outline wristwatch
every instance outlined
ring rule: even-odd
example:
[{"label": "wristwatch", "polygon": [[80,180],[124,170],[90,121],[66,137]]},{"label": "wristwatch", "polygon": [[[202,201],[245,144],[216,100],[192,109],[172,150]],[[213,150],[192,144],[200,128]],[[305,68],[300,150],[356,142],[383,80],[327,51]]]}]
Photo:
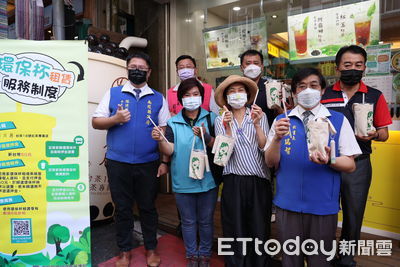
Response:
[{"label": "wristwatch", "polygon": [[167,165],[169,167],[170,166],[170,162],[162,161],[159,163]]}]

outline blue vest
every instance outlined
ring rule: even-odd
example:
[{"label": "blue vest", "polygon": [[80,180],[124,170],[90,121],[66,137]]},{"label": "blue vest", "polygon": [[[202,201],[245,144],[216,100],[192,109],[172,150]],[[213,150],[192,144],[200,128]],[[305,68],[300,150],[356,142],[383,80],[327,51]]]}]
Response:
[{"label": "blue vest", "polygon": [[[213,176],[211,172],[204,172],[204,178],[200,180],[193,179],[189,177],[189,163],[192,146],[193,138],[196,138],[194,149],[203,150],[203,144],[200,138],[194,136],[192,128],[184,119],[182,115],[182,110],[177,115],[171,118],[168,122],[168,124],[171,128],[174,134],[174,151],[171,162],[171,170],[173,191],[177,193],[195,193],[208,191],[216,187]],[[211,116],[211,122],[214,122],[216,115],[201,108],[201,112],[194,126],[200,126],[203,122],[207,132],[209,131],[207,120],[207,115]]]},{"label": "blue vest", "polygon": [[[289,135],[284,137],[281,142],[280,161],[280,165],[277,174],[277,191],[274,200],[274,204],[281,208],[295,212],[308,213],[318,215],[326,215],[339,213],[339,197],[341,177],[339,173],[327,165],[316,164],[310,161],[308,151],[304,126],[302,121],[297,117],[290,117],[291,128],[293,139],[291,139]],[[331,115],[329,119],[336,129],[337,133],[334,137],[336,145],[336,155],[339,156],[338,143],[344,115],[340,113],[330,110]],[[277,120],[284,117],[283,113],[277,117]]]},{"label": "blue vest", "polygon": [[146,116],[150,115],[153,121],[158,125],[158,115],[163,104],[163,96],[152,88],[153,94],[146,95],[137,100],[135,96],[128,92],[121,92],[122,86],[110,88],[110,102],[109,104],[110,116],[114,115],[118,108],[118,104],[122,104],[125,109],[129,109],[131,114],[131,118],[129,122],[122,124],[117,124],[109,129],[107,135],[107,149],[106,158],[117,161],[127,163],[134,164],[151,162],[159,159],[158,146],[157,142],[151,138],[151,133],[153,126]]}]

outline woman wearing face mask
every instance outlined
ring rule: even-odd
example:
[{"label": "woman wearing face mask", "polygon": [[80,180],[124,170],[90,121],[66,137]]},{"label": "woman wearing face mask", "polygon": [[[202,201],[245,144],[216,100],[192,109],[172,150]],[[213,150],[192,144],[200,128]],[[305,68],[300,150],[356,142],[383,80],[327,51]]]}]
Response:
[{"label": "woman wearing face mask", "polygon": [[[318,248],[307,252],[318,251],[318,255],[305,255],[302,249],[299,255],[282,254],[282,266],[289,267],[304,266],[304,261],[306,257],[308,266],[331,266],[330,262],[335,256],[333,241],[336,240],[337,214],[339,210],[339,195],[341,179],[341,172],[351,172],[355,169],[354,156],[361,153],[348,120],[340,113],[329,110],[320,104],[322,92],[325,87],[325,80],[318,70],[313,68],[306,68],[297,72],[292,80],[292,88],[298,104],[294,109],[290,111],[287,118],[283,115],[278,116],[274,121],[268,136],[265,154],[267,166],[277,168],[277,188],[274,203],[277,207],[276,221],[278,228],[280,243],[283,244],[286,240],[300,238],[300,243],[308,239],[314,240],[319,245],[320,241],[324,241],[324,251],[334,251],[325,256]],[[317,118],[327,118],[335,128],[337,133],[331,137],[336,143],[335,149],[336,161],[331,161],[330,147],[325,146],[326,156],[315,150],[310,156],[308,150],[306,132],[308,122]],[[291,132],[289,136],[289,126]],[[327,145],[330,140],[326,140]]]},{"label": "woman wearing face mask", "polygon": [[[270,228],[271,202],[272,195],[270,183],[263,157],[263,149],[266,142],[266,135],[268,131],[268,124],[266,116],[256,104],[247,109],[246,104],[252,104],[258,89],[256,84],[248,78],[232,75],[219,85],[216,91],[216,101],[219,106],[223,106],[225,111],[224,116],[217,117],[215,124],[215,134],[223,134],[235,137],[235,144],[233,152],[223,172],[223,187],[221,203],[221,210],[223,233],[224,237],[231,238],[245,237],[262,240],[264,242],[269,239]],[[253,242],[247,242],[247,256],[243,255],[241,242],[225,242],[230,244],[234,255],[225,257],[226,266],[238,267],[245,266],[266,266],[268,259],[264,252],[261,256],[256,254]]]},{"label": "woman wearing face mask", "polygon": [[[195,137],[194,149],[203,150],[203,143],[201,139],[200,126],[204,134],[204,143],[211,148],[214,142],[214,138],[210,136],[209,130],[215,119],[215,114],[207,111],[201,107],[202,101],[204,97],[204,88],[196,78],[190,78],[181,83],[178,90],[178,100],[183,105],[183,109],[175,116],[168,121],[165,136],[169,143],[167,143],[160,133],[160,129],[154,128],[152,132],[152,137],[159,142],[159,146],[162,153],[172,157],[171,162],[171,170],[173,190],[175,192],[176,202],[181,217],[182,231],[188,262],[187,266],[193,267],[198,266],[205,267],[209,266],[209,262],[212,250],[213,232],[213,216],[215,208],[217,196],[217,188],[211,173],[204,171],[204,179],[194,179],[189,176],[189,162],[191,155],[193,140]],[[199,232],[199,240],[197,240],[197,232]]]}]

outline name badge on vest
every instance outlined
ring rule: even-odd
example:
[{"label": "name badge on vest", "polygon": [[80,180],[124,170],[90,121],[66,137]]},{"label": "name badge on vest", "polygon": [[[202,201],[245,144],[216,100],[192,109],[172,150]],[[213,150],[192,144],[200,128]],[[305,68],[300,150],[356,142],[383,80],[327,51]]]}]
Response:
[{"label": "name badge on vest", "polygon": [[327,108],[338,107],[344,107],[347,105],[344,103],[328,103],[326,104],[323,105]]}]

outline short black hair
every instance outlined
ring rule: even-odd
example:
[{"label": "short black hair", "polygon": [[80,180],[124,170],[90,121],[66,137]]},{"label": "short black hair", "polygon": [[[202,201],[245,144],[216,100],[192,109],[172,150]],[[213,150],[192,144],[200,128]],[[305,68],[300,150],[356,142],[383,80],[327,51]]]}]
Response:
[{"label": "short black hair", "polygon": [[258,55],[260,57],[261,61],[262,64],[264,60],[262,53],[261,53],[258,51],[253,49],[249,49],[251,50],[248,50],[244,52],[240,55],[240,63],[242,66],[245,55],[246,56],[253,56]]},{"label": "short black hair", "polygon": [[178,98],[179,103],[183,105],[182,100],[183,96],[187,93],[186,92],[195,87],[198,87],[200,94],[202,98],[202,103],[204,100],[204,88],[200,82],[195,78],[190,78],[181,82],[178,88],[177,96]]},{"label": "short black hair", "polygon": [[341,59],[344,53],[349,52],[355,54],[361,54],[364,58],[364,63],[366,63],[367,59],[367,55],[366,51],[362,47],[355,45],[351,45],[349,46],[344,46],[337,52],[335,60],[336,66],[339,66]]},{"label": "short black hair", "polygon": [[189,55],[182,55],[178,57],[175,62],[176,67],[178,67],[178,66],[179,61],[186,59],[190,59],[193,63],[196,68],[196,62],[194,58]]},{"label": "short black hair", "polygon": [[151,67],[151,59],[149,55],[143,52],[134,52],[136,53],[129,54],[126,59],[126,62],[127,66],[128,66],[131,59],[134,58],[140,58],[146,61],[147,64],[150,69]]},{"label": "short black hair", "polygon": [[304,79],[310,76],[310,75],[314,75],[318,76],[321,87],[321,89],[324,89],[326,86],[326,82],[324,77],[317,68],[302,68],[296,72],[292,79],[291,88],[292,92],[295,93],[296,93],[296,89],[298,84],[299,83]]}]

